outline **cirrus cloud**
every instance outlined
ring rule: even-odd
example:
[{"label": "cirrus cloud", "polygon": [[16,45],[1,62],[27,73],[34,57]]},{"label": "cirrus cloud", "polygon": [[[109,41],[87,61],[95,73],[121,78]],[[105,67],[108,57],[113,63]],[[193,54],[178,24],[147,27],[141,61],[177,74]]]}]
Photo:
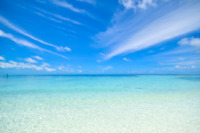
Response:
[{"label": "cirrus cloud", "polygon": [[0,60],[4,60],[6,59],[2,56],[0,56]]},{"label": "cirrus cloud", "polygon": [[11,34],[7,33],[6,33],[0,29],[0,37],[3,37],[9,39],[17,44],[27,47],[35,49],[42,51],[44,51],[58,56],[62,57],[66,59],[68,59],[68,57],[62,55],[49,50],[43,48],[30,42],[23,39],[17,38]]},{"label": "cirrus cloud", "polygon": [[0,22],[9,28],[15,31],[16,32],[17,32],[25,36],[30,38],[31,39],[36,41],[42,44],[53,47],[60,51],[69,51],[64,47],[55,45],[42,40],[37,38],[34,36],[19,28],[13,24],[5,18],[1,16],[0,17]]},{"label": "cirrus cloud", "polygon": [[37,63],[37,61],[31,58],[27,58],[24,60],[30,63]]},{"label": "cirrus cloud", "polygon": [[[131,17],[127,17],[131,12],[124,12],[115,15],[113,19],[118,18],[115,23],[104,32],[98,33],[95,37],[96,41],[100,44],[104,44],[103,47],[108,47],[109,51],[105,56],[106,60],[118,55],[131,53],[145,49],[174,38],[198,30],[200,27],[200,15],[197,13],[200,12],[200,1],[196,0],[189,1],[185,1],[181,4],[176,7],[175,6],[170,10],[165,8],[165,11],[156,13],[152,12],[152,14],[148,13],[148,18],[152,18],[146,20],[146,14],[142,12],[137,15],[133,13]],[[163,7],[157,8],[154,10],[160,11],[159,9]],[[173,3],[175,1],[168,1]],[[124,18],[126,20],[121,20]],[[165,6],[165,4],[161,5]]]},{"label": "cirrus cloud", "polygon": [[123,60],[128,62],[132,61],[129,59],[124,57]]},{"label": "cirrus cloud", "polygon": [[200,38],[190,37],[192,38],[184,38],[179,41],[178,44],[183,45],[188,45],[198,48],[200,48]]},{"label": "cirrus cloud", "polygon": [[39,56],[34,56],[32,57],[38,60],[43,60],[43,58]]}]

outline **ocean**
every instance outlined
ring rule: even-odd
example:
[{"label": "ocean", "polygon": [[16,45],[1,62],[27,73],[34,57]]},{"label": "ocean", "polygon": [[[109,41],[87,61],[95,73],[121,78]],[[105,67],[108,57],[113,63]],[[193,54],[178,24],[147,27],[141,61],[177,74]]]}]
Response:
[{"label": "ocean", "polygon": [[18,76],[0,77],[0,133],[200,133],[200,75],[44,75],[42,76]]}]

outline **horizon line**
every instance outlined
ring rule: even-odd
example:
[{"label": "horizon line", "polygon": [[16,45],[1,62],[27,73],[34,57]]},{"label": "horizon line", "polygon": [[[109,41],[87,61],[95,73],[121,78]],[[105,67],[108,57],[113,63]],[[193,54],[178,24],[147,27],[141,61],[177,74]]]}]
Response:
[{"label": "horizon line", "polygon": [[[200,76],[200,74],[11,74],[9,75],[8,73],[8,77],[11,76],[129,76],[144,75],[177,75],[175,76],[182,75],[180,76],[184,75],[195,76]],[[7,76],[7,74],[0,74],[0,78],[1,77]]]}]

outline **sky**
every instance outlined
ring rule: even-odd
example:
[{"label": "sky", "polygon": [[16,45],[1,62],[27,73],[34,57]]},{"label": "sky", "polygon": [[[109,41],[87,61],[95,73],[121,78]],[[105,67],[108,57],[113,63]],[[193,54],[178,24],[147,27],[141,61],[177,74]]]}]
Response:
[{"label": "sky", "polygon": [[0,74],[49,74],[200,74],[200,0],[104,0],[0,0]]}]

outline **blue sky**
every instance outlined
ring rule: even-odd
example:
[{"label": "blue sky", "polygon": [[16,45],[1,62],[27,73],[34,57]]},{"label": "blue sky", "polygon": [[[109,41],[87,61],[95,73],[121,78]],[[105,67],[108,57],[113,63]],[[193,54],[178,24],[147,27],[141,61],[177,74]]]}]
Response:
[{"label": "blue sky", "polygon": [[106,0],[0,0],[0,74],[96,74],[200,74],[200,1],[198,0]]}]

